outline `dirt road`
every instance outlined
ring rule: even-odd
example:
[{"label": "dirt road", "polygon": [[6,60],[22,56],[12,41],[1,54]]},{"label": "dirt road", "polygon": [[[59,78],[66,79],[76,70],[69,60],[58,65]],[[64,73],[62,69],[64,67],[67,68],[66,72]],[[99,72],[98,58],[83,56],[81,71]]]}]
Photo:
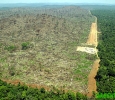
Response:
[{"label": "dirt road", "polygon": [[76,51],[80,51],[92,54],[96,54],[96,55],[98,59],[96,61],[95,60],[93,65],[91,71],[88,77],[88,84],[87,91],[88,89],[87,93],[88,98],[89,97],[93,96],[92,95],[93,90],[94,92],[98,92],[95,90],[97,90],[95,77],[97,73],[99,65],[100,60],[99,60],[97,52],[99,51],[96,49],[96,48],[98,44],[97,37],[97,19],[95,16],[95,22],[91,24],[91,28],[90,31],[86,44],[90,45],[94,45],[96,47],[92,48],[88,47],[84,47],[78,46]]},{"label": "dirt road", "polygon": [[[89,45],[93,45],[96,47],[94,48],[84,47],[78,46],[76,51],[80,51],[92,54],[96,54],[98,57],[97,52],[98,50],[96,48],[98,43],[97,38],[97,19],[95,16],[95,23],[92,23],[90,30],[90,31],[86,44]],[[85,49],[86,48],[88,49]]]},{"label": "dirt road", "polygon": [[97,24],[96,23],[92,23],[90,32],[87,42],[88,45],[93,45],[97,46]]},{"label": "dirt road", "polygon": [[[100,60],[98,59],[94,62],[94,63],[92,67],[91,71],[88,77],[88,91],[87,96],[89,97],[93,96],[92,95],[93,90],[95,92],[97,92],[97,89],[95,77],[97,73],[99,65]],[[91,29],[88,40],[87,39],[87,44],[94,45],[95,45],[95,50],[96,48],[98,43],[97,38],[97,19],[95,16],[96,20],[95,23],[92,23],[91,28]],[[97,58],[98,56],[98,55],[96,52]]]},{"label": "dirt road", "polygon": [[98,92],[96,91],[97,89],[95,77],[97,73],[99,65],[99,61],[101,60],[97,59],[94,63],[92,67],[92,69],[88,77],[88,92],[87,96],[89,97],[93,96],[92,95],[93,90],[94,92]]}]

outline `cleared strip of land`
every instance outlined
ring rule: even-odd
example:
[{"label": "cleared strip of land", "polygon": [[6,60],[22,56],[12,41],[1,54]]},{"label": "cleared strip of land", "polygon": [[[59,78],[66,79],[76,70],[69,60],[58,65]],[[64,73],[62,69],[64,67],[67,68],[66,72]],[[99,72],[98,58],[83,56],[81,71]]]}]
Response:
[{"label": "cleared strip of land", "polygon": [[96,23],[92,23],[90,32],[87,42],[88,45],[93,45],[97,46],[97,24]]},{"label": "cleared strip of land", "polygon": [[95,23],[92,23],[90,31],[87,42],[85,43],[88,45],[94,45],[95,47],[96,48],[86,47],[82,47],[78,46],[77,49],[77,51],[80,51],[92,54],[96,54],[97,56],[97,51],[99,50],[96,49],[97,43],[98,45],[97,38],[97,22],[96,24],[97,20],[97,17]]},{"label": "cleared strip of land", "polygon": [[97,53],[97,49],[96,48],[86,47],[82,47],[78,46],[77,49],[77,51],[80,51],[92,54],[96,54]]},{"label": "cleared strip of land", "polygon": [[[97,55],[98,50],[96,48],[98,43],[97,38],[97,19],[95,16],[96,21],[95,19],[95,23],[92,23],[90,31],[87,42],[85,43],[88,45],[94,45],[95,47],[94,48],[88,47],[84,47],[78,46],[76,51],[86,52],[87,53],[92,54],[96,54],[98,58],[98,53]],[[97,92],[97,89],[95,77],[97,73],[99,65],[100,60],[98,59],[96,60],[95,60],[89,75],[88,78],[88,88],[87,86],[88,93],[87,91],[87,96],[90,97],[94,94],[91,93],[94,92],[92,91]]]},{"label": "cleared strip of land", "polygon": [[[88,78],[88,91],[87,96],[90,97],[93,95],[93,92],[97,92],[97,89],[95,77],[97,73],[99,65],[100,59],[97,59],[95,60],[89,75]],[[96,48],[98,43],[97,40],[97,19],[95,16],[96,20],[95,23],[92,23],[91,28],[91,29],[88,40],[87,39],[87,44],[91,45],[95,45],[95,50]],[[97,51],[96,53],[97,57],[98,57]]]}]

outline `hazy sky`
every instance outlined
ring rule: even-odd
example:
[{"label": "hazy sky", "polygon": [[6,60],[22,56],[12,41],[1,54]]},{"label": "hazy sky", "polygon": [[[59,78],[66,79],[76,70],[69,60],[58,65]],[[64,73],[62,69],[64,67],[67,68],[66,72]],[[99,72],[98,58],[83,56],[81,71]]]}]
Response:
[{"label": "hazy sky", "polygon": [[63,3],[67,2],[68,3],[100,3],[111,4],[115,4],[115,0],[0,0],[0,3],[52,3],[50,2],[55,3],[56,2]]}]

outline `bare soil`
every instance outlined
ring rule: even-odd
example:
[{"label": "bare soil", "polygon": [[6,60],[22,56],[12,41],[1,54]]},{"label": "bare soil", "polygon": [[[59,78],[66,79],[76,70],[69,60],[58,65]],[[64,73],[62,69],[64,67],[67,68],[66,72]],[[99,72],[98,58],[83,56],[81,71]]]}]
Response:
[{"label": "bare soil", "polygon": [[[95,60],[94,65],[93,63],[92,69],[88,77],[88,91],[87,96],[90,97],[93,95],[93,92],[97,92],[97,89],[95,77],[97,73],[99,65],[100,59],[96,59],[98,60]],[[95,16],[96,20],[95,23],[92,23],[91,28],[91,29],[88,40],[87,39],[87,44],[91,45],[95,45],[95,49],[96,48],[98,43],[97,40],[97,19]],[[98,54],[96,52],[96,54],[98,58]]]},{"label": "bare soil", "polygon": [[97,24],[96,23],[92,23],[90,32],[87,42],[88,45],[93,45],[97,46]]},{"label": "bare soil", "polygon": [[41,89],[39,88],[45,88],[45,90],[49,91],[51,89],[48,87],[43,85],[33,84],[26,84],[23,82],[19,80],[14,80],[2,79],[2,81],[15,85],[18,85],[20,82],[21,85],[25,85],[24,84],[28,86],[29,87]]},{"label": "bare soil", "polygon": [[[49,86],[37,84],[28,84],[23,82],[19,80],[12,80],[4,79],[0,79],[3,81],[9,83],[13,85],[19,85],[17,84],[25,85],[29,87],[40,89],[43,88],[47,91],[49,91],[55,88],[53,86]],[[66,92],[71,91],[69,90],[64,88],[57,88],[60,90],[64,90]],[[78,91],[71,90],[72,92],[76,93]]]},{"label": "bare soil", "polygon": [[86,47],[82,47],[78,46],[77,49],[77,51],[80,51],[85,52],[91,54],[97,54],[97,49],[96,48]]},{"label": "bare soil", "polygon": [[89,97],[93,96],[92,95],[93,90],[94,92],[98,92],[95,90],[97,90],[95,77],[97,73],[99,65],[99,61],[101,60],[97,59],[94,63],[92,67],[92,69],[88,77],[88,92],[87,96]]}]

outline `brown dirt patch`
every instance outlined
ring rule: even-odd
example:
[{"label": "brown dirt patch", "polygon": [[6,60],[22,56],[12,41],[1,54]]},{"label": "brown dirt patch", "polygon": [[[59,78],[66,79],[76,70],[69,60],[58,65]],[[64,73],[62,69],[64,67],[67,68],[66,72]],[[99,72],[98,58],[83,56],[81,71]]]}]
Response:
[{"label": "brown dirt patch", "polygon": [[21,85],[25,85],[24,84],[28,86],[29,87],[41,89],[41,88],[45,88],[45,90],[49,91],[51,89],[49,87],[41,85],[35,84],[26,84],[23,82],[19,80],[13,80],[1,79],[2,81],[13,84],[14,85],[18,85],[20,82]]},{"label": "brown dirt patch", "polygon": [[95,77],[97,73],[99,65],[99,61],[101,60],[98,59],[94,62],[93,67],[88,77],[88,92],[87,96],[89,97],[93,96],[92,95],[93,90],[94,92],[98,92],[95,90],[97,90]]},{"label": "brown dirt patch", "polygon": [[[40,89],[43,88],[47,91],[49,91],[53,89],[55,87],[53,86],[49,86],[36,84],[28,84],[23,82],[19,80],[14,80],[4,79],[0,79],[3,81],[9,83],[13,85],[18,85],[20,82],[21,85],[25,85],[29,87],[34,88]],[[78,91],[70,90],[63,88],[59,87],[61,88],[55,88],[61,90],[62,90],[66,92],[71,91],[74,93],[76,93]],[[85,95],[85,94],[84,93],[84,95]]]}]

